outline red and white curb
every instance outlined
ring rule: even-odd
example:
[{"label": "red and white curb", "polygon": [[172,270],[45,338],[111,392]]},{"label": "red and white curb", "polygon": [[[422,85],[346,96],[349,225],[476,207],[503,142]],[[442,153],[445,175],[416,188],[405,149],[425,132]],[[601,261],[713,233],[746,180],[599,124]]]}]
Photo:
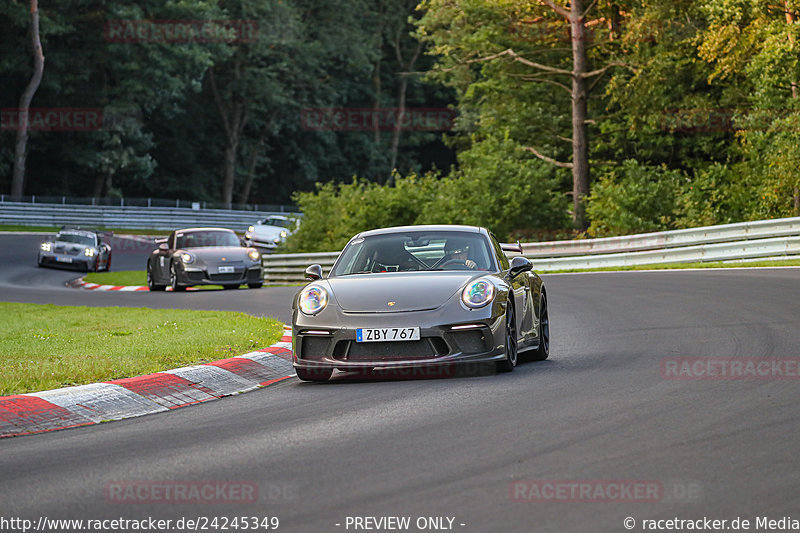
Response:
[{"label": "red and white curb", "polygon": [[[71,282],[67,284],[74,288],[79,288],[88,290],[103,291],[137,292],[140,291],[149,291],[148,286],[125,286],[103,285],[87,282],[82,279]],[[169,287],[168,290],[172,290]]]},{"label": "red and white curb", "polygon": [[[109,291],[130,292],[149,291],[148,286],[126,286],[104,285],[86,282],[82,279],[81,279],[66,283],[70,288],[77,288],[96,291]],[[186,290],[191,291],[200,290],[195,287],[187,287]],[[172,291],[172,287],[167,287],[165,291]]]},{"label": "red and white curb", "polygon": [[292,365],[291,328],[285,326],[281,340],[268,348],[223,360],[136,377],[34,393],[0,397],[0,438],[39,433],[162,412],[249,391],[287,379],[295,375]]}]

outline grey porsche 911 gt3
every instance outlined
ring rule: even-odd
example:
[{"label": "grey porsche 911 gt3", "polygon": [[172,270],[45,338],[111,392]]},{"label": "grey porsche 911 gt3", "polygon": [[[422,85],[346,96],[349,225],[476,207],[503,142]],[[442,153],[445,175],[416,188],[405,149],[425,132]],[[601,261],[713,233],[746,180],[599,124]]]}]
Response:
[{"label": "grey porsche 911 gt3", "polygon": [[326,278],[318,264],[309,266],[305,274],[311,281],[294,297],[292,326],[294,367],[299,378],[308,381],[324,381],[330,378],[334,370],[347,371],[393,370],[491,363],[500,371],[512,371],[517,364],[519,351],[530,350],[533,359],[542,360],[548,358],[550,334],[546,292],[541,278],[533,272],[531,261],[518,255],[509,262],[502,247],[487,229],[473,226],[436,225],[395,227],[362,232],[352,238],[340,254]]},{"label": "grey porsche 911 gt3", "polygon": [[232,230],[221,228],[190,228],[173,231],[168,237],[156,240],[157,247],[150,255],[147,262],[147,283],[150,291],[164,291],[168,285],[174,291],[182,291],[191,286],[202,285],[220,285],[227,289],[235,289],[245,283],[251,288],[261,288],[264,276],[260,253],[253,248],[243,247],[239,238]]}]

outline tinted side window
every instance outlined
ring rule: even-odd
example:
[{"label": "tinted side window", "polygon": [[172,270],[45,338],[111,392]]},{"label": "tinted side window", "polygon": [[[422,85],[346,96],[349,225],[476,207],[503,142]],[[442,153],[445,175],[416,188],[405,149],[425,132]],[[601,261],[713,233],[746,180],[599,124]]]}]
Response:
[{"label": "tinted side window", "polygon": [[500,245],[494,236],[495,235],[490,234],[490,239],[496,255],[498,262],[501,266],[501,270],[507,270],[510,268],[510,264],[507,258]]}]

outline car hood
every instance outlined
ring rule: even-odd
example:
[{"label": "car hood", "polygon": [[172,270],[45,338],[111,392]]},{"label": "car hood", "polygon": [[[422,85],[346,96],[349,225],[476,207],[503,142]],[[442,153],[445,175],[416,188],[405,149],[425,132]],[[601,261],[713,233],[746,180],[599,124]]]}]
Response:
[{"label": "car hood", "polygon": [[289,233],[288,229],[282,227],[267,225],[256,225],[251,233],[259,237],[264,238],[276,238],[280,237],[281,232],[285,231]]},{"label": "car hood", "polygon": [[343,311],[357,313],[386,313],[416,311],[434,309],[444,304],[456,294],[469,280],[486,275],[486,272],[470,272],[423,272],[362,274],[329,278],[327,282],[336,301]]},{"label": "car hood", "polygon": [[196,260],[203,261],[222,261],[222,257],[227,261],[244,261],[247,257],[248,248],[239,247],[206,247],[204,248],[190,248],[178,251],[177,253],[185,251],[195,256]]},{"label": "car hood", "polygon": [[71,242],[63,241],[53,241],[53,249],[58,248],[59,250],[72,251],[74,252],[81,251],[87,248],[95,248],[95,246],[89,245],[80,244]]}]

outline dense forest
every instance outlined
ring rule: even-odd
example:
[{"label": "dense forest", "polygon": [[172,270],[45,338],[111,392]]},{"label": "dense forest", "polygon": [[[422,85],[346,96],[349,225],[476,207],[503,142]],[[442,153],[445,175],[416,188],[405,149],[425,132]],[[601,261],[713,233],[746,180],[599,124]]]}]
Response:
[{"label": "dense forest", "polygon": [[[38,12],[45,70],[32,102],[23,194],[179,198],[232,203],[297,203],[307,219],[288,249],[336,249],[352,232],[386,224],[444,222],[485,224],[503,238],[622,234],[800,214],[800,22],[800,0],[435,0],[411,1],[247,0],[61,0],[56,4],[41,0]],[[9,0],[0,6],[0,103],[3,113],[0,147],[0,191],[11,193],[18,128],[14,113],[34,71],[29,0]],[[35,128],[36,111],[100,109],[103,125],[95,128]]]}]

